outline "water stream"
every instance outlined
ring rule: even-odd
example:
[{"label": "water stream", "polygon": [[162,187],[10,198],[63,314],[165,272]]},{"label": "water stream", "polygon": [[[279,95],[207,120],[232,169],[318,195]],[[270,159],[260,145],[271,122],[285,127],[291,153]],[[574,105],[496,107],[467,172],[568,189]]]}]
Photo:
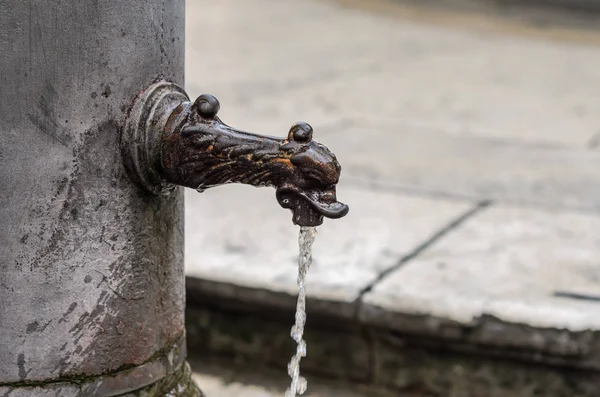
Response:
[{"label": "water stream", "polygon": [[295,323],[292,327],[290,335],[296,341],[297,345],[296,353],[292,358],[288,366],[288,373],[291,378],[291,385],[285,393],[285,397],[295,397],[302,394],[306,391],[307,385],[307,380],[300,375],[300,364],[301,358],[306,356],[306,343],[303,339],[303,335],[306,318],[306,296],[305,279],[312,262],[312,246],[316,236],[316,227],[301,227],[299,235],[298,277],[297,282],[299,291],[296,308]]}]

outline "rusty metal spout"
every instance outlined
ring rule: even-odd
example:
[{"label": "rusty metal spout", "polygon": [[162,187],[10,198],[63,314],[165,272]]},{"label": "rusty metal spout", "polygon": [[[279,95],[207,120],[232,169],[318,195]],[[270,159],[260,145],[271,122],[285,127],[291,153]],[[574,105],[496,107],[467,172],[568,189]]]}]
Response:
[{"label": "rusty metal spout", "polygon": [[229,183],[240,183],[256,186],[270,186],[276,188],[276,198],[281,206],[293,212],[293,223],[302,226],[317,226],[323,222],[323,217],[340,218],[348,214],[349,206],[337,201],[336,188],[341,172],[341,167],[334,154],[325,146],[313,140],[313,128],[303,121],[292,125],[286,138],[279,138],[250,133],[232,128],[221,121],[217,115],[220,105],[213,95],[203,95],[191,102],[181,87],[164,81],[153,85],[139,95],[130,112],[123,129],[122,146],[125,164],[131,178],[156,195],[167,192],[177,185],[193,188],[199,191]]}]

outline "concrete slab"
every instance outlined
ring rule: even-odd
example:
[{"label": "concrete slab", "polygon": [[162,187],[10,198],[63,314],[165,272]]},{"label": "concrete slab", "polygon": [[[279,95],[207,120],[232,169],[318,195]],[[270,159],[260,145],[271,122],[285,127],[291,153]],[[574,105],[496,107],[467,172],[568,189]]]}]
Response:
[{"label": "concrete slab", "polygon": [[218,97],[222,105],[220,115],[229,124],[243,129],[277,135],[286,134],[293,121],[305,120],[315,126],[327,125],[342,118],[343,114],[334,114],[325,106],[314,103],[310,106],[296,107],[290,112],[277,108],[279,104],[293,103],[293,90],[311,87],[317,92],[321,84],[344,76],[349,77],[363,74],[379,61],[369,56],[373,49],[372,39],[353,29],[354,24],[364,23],[362,14],[344,11],[341,7],[326,2],[312,1],[308,5],[287,1],[274,3],[268,0],[245,1],[223,0],[217,4],[193,0],[186,3],[186,89],[192,97],[208,92]]},{"label": "concrete slab", "polygon": [[[400,20],[397,31],[387,38],[389,45],[394,45],[386,55],[375,55],[377,70],[346,78],[342,76],[329,84],[320,84],[318,91],[309,87],[302,92],[296,91],[290,96],[302,103],[326,104],[373,126],[401,123],[418,124],[451,134],[472,135],[526,142],[552,143],[584,147],[590,137],[599,132],[600,118],[592,109],[600,95],[588,85],[600,82],[600,72],[593,65],[600,60],[600,51],[596,48],[498,36],[467,34],[454,30],[444,30],[423,26],[406,26]],[[372,33],[375,39],[384,39]]]},{"label": "concrete slab", "polygon": [[600,53],[598,46],[578,43],[576,39],[566,43],[547,41],[529,37],[516,37],[511,26],[494,33],[482,32],[466,23],[447,24],[439,14],[431,20],[412,21],[414,9],[398,6],[395,12],[381,14],[325,1],[311,0],[303,1],[283,0],[274,4],[267,0],[222,0],[217,5],[202,1],[188,1],[187,46],[187,88],[195,96],[208,90],[221,99],[233,125],[237,123],[237,111],[261,114],[256,125],[240,116],[240,121],[251,123],[247,128],[256,129],[271,118],[284,120],[283,129],[299,118],[316,125],[347,117],[355,118],[370,127],[419,124],[442,133],[470,135],[523,142],[538,142],[580,147],[585,147],[593,136],[600,132],[600,114],[594,110],[600,99],[600,92],[594,88],[600,85]]},{"label": "concrete slab", "polygon": [[446,195],[538,205],[596,210],[600,208],[599,151],[588,150],[587,145],[596,146],[600,135],[600,113],[593,110],[600,97],[599,47],[587,44],[555,42],[526,37],[515,37],[513,31],[484,33],[470,27],[442,23],[439,16],[431,23],[413,21],[410,9],[399,7],[400,12],[381,14],[326,1],[309,0],[302,2],[283,0],[274,4],[267,0],[224,0],[217,5],[203,1],[188,2],[187,23],[187,86],[192,97],[210,91],[221,99],[223,120],[235,127],[284,137],[292,123],[301,119],[314,125],[316,138],[329,145],[341,159],[347,180]]},{"label": "concrete slab", "polygon": [[360,315],[363,321],[410,333],[416,333],[465,342],[480,349],[482,345],[506,348],[506,355],[513,349],[569,359],[581,366],[600,368],[600,267],[597,260],[600,255],[600,239],[597,233],[600,227],[600,217],[587,214],[550,213],[542,211],[505,207],[487,209],[467,221],[412,261],[391,274],[366,295]]},{"label": "concrete slab", "polygon": [[301,119],[312,124],[317,138],[326,142],[340,157],[348,180],[472,198],[595,210],[600,209],[599,152],[587,150],[586,145],[596,146],[600,130],[600,113],[593,110],[600,99],[600,67],[600,46],[548,41],[527,37],[516,37],[508,26],[506,32],[482,33],[471,27],[441,23],[439,15],[430,23],[413,21],[410,8],[398,7],[398,12],[382,14],[327,1],[308,0],[304,2],[283,0],[274,4],[268,0],[223,0],[219,5],[203,1],[187,2],[187,87],[192,97],[208,91],[218,96],[222,104],[221,116],[230,126],[284,137],[292,123]]},{"label": "concrete slab", "polygon": [[[218,286],[215,294],[235,294],[246,290],[248,300],[265,300],[267,304],[273,305],[265,291],[296,296],[298,228],[291,225],[291,213],[278,206],[272,189],[258,189],[242,186],[227,186],[201,193],[188,192],[186,198],[186,275]],[[314,263],[308,275],[308,294],[311,298],[326,301],[347,303],[346,316],[354,315],[353,303],[362,289],[368,285],[384,270],[393,265],[446,225],[472,207],[469,203],[406,197],[385,193],[372,192],[341,186],[338,192],[339,199],[350,204],[352,215],[337,221],[326,221],[319,229],[314,248]]]},{"label": "concrete slab", "polygon": [[424,194],[436,193],[481,200],[486,199],[503,202],[559,208],[573,208],[596,211],[600,208],[600,152],[533,145],[526,145],[474,137],[459,137],[420,127],[406,130],[374,128],[362,128],[350,125],[341,131],[323,134],[321,141],[334,149],[344,168],[343,178],[346,182],[387,189],[394,188],[418,191]]},{"label": "concrete slab", "polygon": [[[345,11],[339,6],[318,1],[302,4],[287,0],[275,3],[268,0],[243,1],[237,0],[223,0],[217,4],[204,1],[187,1],[186,61],[188,68],[188,86],[191,91],[222,88],[236,98],[244,100],[264,96],[275,98],[277,93],[310,85],[315,86],[340,74],[360,70],[374,62],[367,56],[358,56],[357,51],[373,48],[370,37],[366,37],[360,32],[347,29],[365,21],[364,15]],[[373,18],[366,17],[367,21],[375,22]],[[328,32],[322,31],[329,25]]]}]

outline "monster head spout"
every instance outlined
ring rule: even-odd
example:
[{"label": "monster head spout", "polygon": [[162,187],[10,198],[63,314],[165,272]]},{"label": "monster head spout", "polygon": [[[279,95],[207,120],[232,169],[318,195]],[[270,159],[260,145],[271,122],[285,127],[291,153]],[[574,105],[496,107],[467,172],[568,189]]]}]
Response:
[{"label": "monster head spout", "polygon": [[287,137],[282,139],[240,131],[226,125],[216,116],[220,106],[217,99],[210,95],[202,95],[194,103],[186,102],[178,106],[167,120],[161,146],[160,173],[170,183],[190,187],[200,191],[227,183],[241,183],[256,186],[271,186],[276,188],[276,197],[281,206],[292,210],[294,223],[301,226],[316,226],[322,223],[323,217],[340,218],[348,213],[348,206],[337,201],[336,188],[340,175],[341,167],[333,153],[312,139],[313,131],[309,124],[300,122],[292,126]]}]

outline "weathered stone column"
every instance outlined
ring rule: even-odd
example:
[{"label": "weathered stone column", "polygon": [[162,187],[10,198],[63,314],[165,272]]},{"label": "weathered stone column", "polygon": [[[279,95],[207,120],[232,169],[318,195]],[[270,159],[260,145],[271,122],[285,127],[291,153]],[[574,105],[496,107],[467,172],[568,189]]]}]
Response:
[{"label": "weathered stone column", "polygon": [[138,92],[160,77],[183,85],[184,63],[184,0],[90,0],[22,1],[0,0],[0,396],[185,396],[199,393],[189,381],[189,370],[185,367],[183,243],[183,199],[180,191],[163,198],[139,190],[125,175],[119,145],[119,128],[130,105]]}]

